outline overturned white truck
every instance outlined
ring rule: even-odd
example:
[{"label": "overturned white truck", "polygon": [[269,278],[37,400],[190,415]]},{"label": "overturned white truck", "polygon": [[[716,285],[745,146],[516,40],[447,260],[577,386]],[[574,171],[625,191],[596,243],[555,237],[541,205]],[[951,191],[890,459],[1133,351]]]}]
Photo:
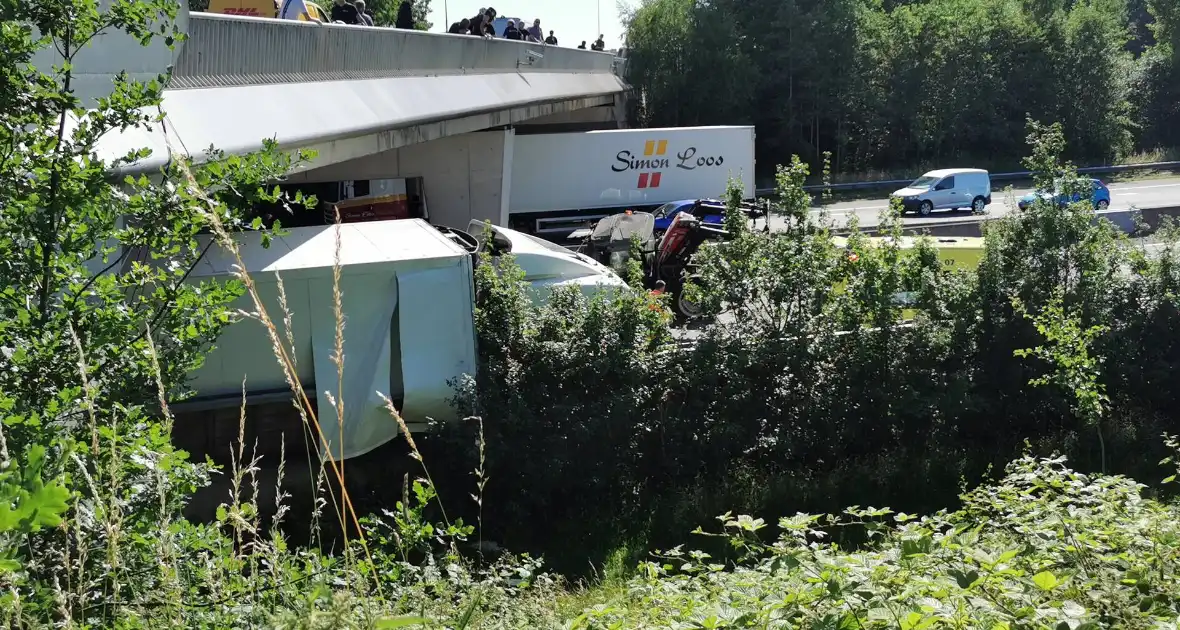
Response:
[{"label": "overturned white truck", "polygon": [[[337,391],[340,379],[334,358],[337,326],[333,293],[333,269],[337,247],[335,226],[293,229],[264,248],[258,232],[239,235],[241,256],[264,305],[286,344],[285,316],[279,302],[280,276],[290,314],[291,355],[298,379],[319,411],[319,421],[334,459],[359,457],[393,439],[400,432],[378,392],[391,398],[413,430],[431,419],[444,421],[455,415],[447,401],[454,395],[450,383],[476,369],[471,253],[425,222],[417,219],[344,224],[339,227],[340,290],[343,321],[343,392]],[[279,434],[286,434],[288,452],[304,442],[302,423],[291,402],[292,393],[263,324],[247,317],[227,327],[190,383],[198,395],[178,405],[177,441],[188,450],[212,454],[216,462],[237,436],[239,408],[245,389],[248,445],[257,442],[261,455],[277,455]],[[229,252],[214,246],[190,276],[196,281],[231,277],[236,261]],[[257,310],[248,293],[234,306],[248,313]],[[343,403],[343,425],[328,396]],[[321,443],[311,448],[323,452]]]},{"label": "overturned white truck", "polygon": [[[340,378],[334,359],[337,321],[333,294],[333,270],[336,258],[336,225],[292,228],[263,248],[260,233],[246,232],[237,237],[243,262],[281,339],[288,336],[279,299],[280,276],[287,300],[293,348],[288,348],[299,381],[316,411],[330,454],[337,460],[363,456],[397,437],[399,429],[380,396],[389,396],[412,431],[424,429],[429,421],[444,422],[457,417],[452,402],[459,379],[476,372],[473,269],[476,256],[512,253],[539,300],[553,287],[573,286],[588,294],[627,286],[612,270],[587,257],[527,234],[491,226],[493,243],[484,243],[483,236],[433,226],[420,219],[343,223],[339,227],[340,307],[344,316],[343,391],[338,391]],[[197,396],[175,405],[174,441],[184,449],[228,466],[238,437],[243,393],[247,405],[243,441],[267,462],[275,463],[285,447],[287,460],[304,461],[306,455],[326,453],[317,436],[307,436],[283,370],[275,356],[270,336],[259,321],[247,317],[227,327],[190,383]],[[237,262],[228,251],[213,246],[189,277],[195,282],[231,278]],[[244,312],[256,311],[253,299],[247,294],[234,306]],[[343,401],[343,423],[331,401]]]}]

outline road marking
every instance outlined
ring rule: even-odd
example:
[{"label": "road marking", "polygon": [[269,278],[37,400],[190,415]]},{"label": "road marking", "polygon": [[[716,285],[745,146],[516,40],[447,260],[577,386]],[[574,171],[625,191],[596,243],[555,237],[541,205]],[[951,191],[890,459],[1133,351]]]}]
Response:
[{"label": "road marking", "polygon": [[[828,208],[828,213],[852,213],[860,211],[875,210],[882,210],[888,208],[888,206],[871,206],[873,207],[833,208]],[[822,208],[811,207],[811,212],[823,212]]]},{"label": "road marking", "polygon": [[1146,185],[1138,186],[1129,186],[1116,188],[1114,187],[1110,187],[1111,190],[1131,190],[1174,187],[1180,186],[1180,183],[1171,183],[1167,184]]},{"label": "road marking", "polygon": [[[1109,186],[1111,192],[1117,192],[1122,196],[1139,195],[1143,193],[1133,191],[1164,188],[1173,188],[1180,187],[1180,182],[1171,182],[1163,184],[1153,184]],[[862,212],[872,211],[877,212],[889,208],[889,205],[873,205],[875,206],[833,207],[826,208],[831,215],[851,215]],[[1016,200],[1032,191],[1013,189],[1012,195],[1015,199],[1010,204],[1006,198],[1008,191],[992,191],[997,192],[1005,199],[996,199],[992,205],[1016,209]],[[822,212],[823,208],[812,207],[810,212],[817,213]],[[1116,209],[1112,208],[1112,211],[1123,211],[1129,208],[1120,208]]]}]

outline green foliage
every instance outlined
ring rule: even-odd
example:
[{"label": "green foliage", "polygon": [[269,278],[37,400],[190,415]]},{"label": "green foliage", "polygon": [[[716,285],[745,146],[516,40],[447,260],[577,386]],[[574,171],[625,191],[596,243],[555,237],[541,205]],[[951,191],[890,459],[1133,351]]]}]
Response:
[{"label": "green foliage", "polygon": [[[1073,408],[1074,413],[1097,430],[1100,444],[1102,440],[1101,423],[1108,400],[1103,391],[1103,384],[1099,382],[1100,370],[1091,350],[1095,340],[1107,331],[1106,327],[1098,325],[1082,329],[1079,316],[1064,312],[1062,294],[1059,290],[1045,306],[1042,313],[1033,318],[1037,331],[1048,344],[1028,349],[1018,349],[1013,353],[1020,358],[1036,358],[1046,362],[1054,369],[1051,373],[1031,380],[1030,386],[1056,385],[1075,397]],[[1013,303],[1018,311],[1022,308],[1017,298]],[[1102,466],[1105,471],[1105,451],[1102,455]]]},{"label": "green foliage", "polygon": [[[739,43],[740,32],[731,15],[714,3],[699,3],[692,0],[650,0],[627,19],[628,81],[633,85],[644,86],[644,99],[633,99],[637,118],[647,127],[702,125],[707,120],[724,120],[732,122],[745,116],[756,95],[754,70]],[[709,77],[707,84],[702,82],[702,77]]]},{"label": "green foliage", "polygon": [[918,3],[871,0],[716,0],[702,4],[680,0],[645,0],[633,11],[628,22],[629,80],[644,96],[635,122],[648,126],[753,123],[758,129],[758,163],[777,166],[797,153],[817,171],[829,152],[835,173],[908,168],[967,161],[998,170],[1013,170],[1022,153],[1024,117],[1061,121],[1071,140],[1070,157],[1088,161],[1116,160],[1134,150],[1177,145],[1173,71],[1155,60],[1164,56],[1175,3],[1165,0],[1149,3],[1156,15],[1154,27],[1159,43],[1135,59],[1127,50],[1132,28],[1145,32],[1146,11],[1129,12],[1126,1],[1038,2],[1015,0],[936,0]]},{"label": "green foliage", "polygon": [[[170,444],[170,424],[161,402],[186,397],[186,379],[232,316],[228,305],[242,293],[240,283],[195,282],[188,276],[211,245],[200,235],[215,217],[232,229],[246,229],[243,218],[256,203],[283,201],[266,185],[304,159],[279,153],[271,143],[255,156],[226,157],[213,153],[214,163],[198,169],[177,153],[155,181],[143,176],[113,182],[108,172],[147,157],[146,150],[119,156],[95,155],[102,136],[159,124],[158,107],[167,76],[140,83],[119,74],[110,93],[87,110],[72,93],[75,56],[92,40],[120,30],[145,44],[160,36],[170,45],[184,37],[171,26],[177,7],[173,2],[56,0],[21,3],[20,20],[0,24],[0,46],[7,52],[0,66],[0,207],[0,351],[0,394],[4,416],[0,428],[0,521],[0,555],[8,562],[0,586],[20,607],[5,607],[6,623],[48,625],[72,618],[101,626],[136,616],[130,611],[174,598],[161,612],[166,614],[199,587],[200,577],[186,583],[174,559],[199,551],[209,535],[179,518],[187,497],[207,480],[208,466],[192,463]],[[34,51],[53,45],[65,59],[51,69],[29,66]]]},{"label": "green foliage", "polygon": [[1162,52],[1170,53],[1174,56],[1180,53],[1180,8],[1174,3],[1163,0],[1148,0],[1147,7],[1154,20],[1150,27],[1155,39],[1161,47]]},{"label": "green foliage", "polygon": [[[1089,476],[1064,468],[1061,459],[1023,458],[1011,463],[1003,480],[965,494],[961,510],[919,517],[886,509],[851,507],[838,517],[802,514],[778,520],[778,540],[766,544],[758,538],[766,523],[748,516],[721,516],[721,535],[743,553],[734,567],[704,552],[676,548],[643,565],[626,590],[585,611],[572,625],[576,628],[640,627],[749,628],[797,627],[888,628],[1152,628],[1176,619],[1178,508],[1141,498],[1141,485],[1123,477]],[[855,550],[824,541],[843,528],[863,531],[869,541]]]},{"label": "green foliage", "polygon": [[[1068,452],[1079,468],[1139,473],[1159,433],[1175,434],[1180,397],[1172,385],[1180,363],[1180,248],[1173,242],[1151,257],[1082,205],[1042,203],[990,223],[978,272],[948,271],[930,238],[903,243],[896,208],[884,211],[878,241],[857,232],[838,242],[801,188],[810,167],[797,157],[778,169],[774,233],[751,231],[738,209],[740,184],[732,181],[726,199],[731,241],[701,249],[691,286],[710,316],[689,344],[676,343],[663,299],[639,290],[588,297],[572,289],[534,295],[510,255],[485,255],[475,271],[479,372],[458,387],[455,405],[479,418],[420,438],[428,456],[405,434],[421,473],[403,478],[401,500],[376,506],[331,549],[321,537],[301,547],[284,537],[283,466],[275,472],[275,506],[260,502],[261,463],[240,444],[229,474],[235,491],[207,525],[184,519],[184,503],[216,471],[172,447],[167,403],[187,396],[186,378],[228,322],[242,284],[194,283],[188,273],[206,252],[205,230],[258,228],[246,218],[257,204],[288,203],[270,185],[302,160],[265,143],[262,152],[193,164],[176,154],[157,177],[110,182],[111,163],[93,158],[98,137],[130,126],[154,124],[164,77],[142,85],[121,77],[94,110],[83,110],[69,92],[72,64],[38,71],[26,65],[36,47],[53,44],[70,56],[106,28],[173,37],[169,1],[32,0],[21,9],[47,38],[36,41],[27,22],[0,22],[0,148],[0,362],[0,623],[7,626],[369,628],[744,627],[1147,627],[1176,617],[1176,508],[1147,498],[1125,477],[1088,475],[1030,455],[1017,459],[1003,481],[957,496],[993,465],[1021,453]],[[711,43],[715,56],[677,59],[665,49],[638,47],[642,72],[718,67],[723,74],[771,52],[786,70],[764,77],[786,120],[774,135],[783,150],[793,128],[819,148],[829,107],[852,134],[852,107],[877,108],[855,86],[879,86],[878,95],[910,99],[930,68],[954,69],[947,77],[1061,61],[1065,73],[1092,66],[1100,78],[1120,67],[1105,43],[1086,58],[1075,47],[1112,29],[1107,2],[978,4],[962,0],[902,4],[886,14],[867,1],[756,3],[768,32],[746,36],[751,13],[736,4],[662,1],[661,12],[640,12],[632,26],[686,38],[662,46]],[[1065,124],[1025,126],[1039,185],[1081,190],[1063,138],[1081,128],[1079,143],[1120,143],[1122,109],[1082,102],[1063,109]],[[911,120],[882,116],[863,123],[931,151],[955,151],[976,138],[932,134],[947,120],[965,124],[998,105],[967,92],[926,99]],[[627,551],[681,543],[689,528],[727,509],[720,536],[704,538],[699,551],[674,549],[626,579]],[[611,580],[600,591],[570,589],[533,556],[504,554],[492,541],[548,554],[550,565],[580,571],[608,563]],[[851,507],[840,518],[799,515],[778,521],[778,541],[767,545],[763,517],[885,501],[926,518]],[[987,52],[949,45],[985,19],[999,24],[980,38]],[[317,492],[313,521],[333,507]],[[889,143],[857,148],[871,157]],[[695,95],[679,103],[713,108]]]},{"label": "green foliage", "polygon": [[42,477],[46,454],[45,448],[37,444],[26,448],[26,457],[0,471],[0,574],[19,570],[21,566],[18,556],[20,537],[39,531],[45,527],[55,527],[60,524],[64,513],[68,510],[69,493],[64,486],[64,479],[58,478],[46,482]]},{"label": "green foliage", "polygon": [[747,217],[741,208],[744,200],[744,188],[739,180],[731,178],[728,182],[724,197],[725,202],[724,227],[729,234],[735,237],[739,237],[750,230]]},{"label": "green foliage", "polygon": [[[798,159],[779,169],[773,233],[749,231],[730,213],[734,238],[698,252],[690,294],[714,322],[696,328],[688,348],[664,342],[652,320],[637,334],[611,320],[636,311],[641,302],[593,305],[574,295],[539,307],[526,298],[508,267],[479,271],[479,339],[482,373],[467,394],[479,404],[462,410],[481,416],[489,429],[488,474],[499,482],[481,509],[487,538],[550,552],[550,560],[580,572],[585,553],[602,559],[613,546],[679,541],[674,535],[718,510],[735,509],[764,514],[810,506],[819,510],[886,497],[910,511],[953,505],[962,485],[1018,454],[1026,437],[1039,452],[1065,450],[1085,468],[1143,472],[1142,449],[1159,449],[1152,437],[1176,423],[1176,397],[1167,383],[1180,358],[1172,327],[1180,324],[1175,298],[1180,282],[1175,246],[1149,257],[1083,203],[1063,207],[1045,201],[990,223],[977,272],[956,271],[941,262],[935,239],[903,239],[896,208],[884,211],[877,241],[857,232],[837,242],[802,190],[808,167]],[[1030,165],[1043,185],[1072,191],[1086,185],[1059,156],[1065,146],[1062,126],[1029,123]],[[466,435],[435,456],[458,458],[446,469],[467,470]],[[466,478],[439,482],[458,492]]]},{"label": "green foliage", "polygon": [[[397,16],[402,0],[370,0],[366,5],[373,15],[375,26],[393,27],[396,23]],[[411,6],[415,30],[428,31],[433,25],[428,19],[430,10],[431,0],[413,0]]]},{"label": "green foliage", "polygon": [[[560,536],[559,527],[591,522],[598,507],[589,501],[565,502],[567,496],[618,496],[619,507],[638,509],[637,496],[627,487],[635,475],[642,474],[625,451],[631,449],[633,413],[647,403],[669,339],[669,313],[657,298],[642,290],[611,299],[601,294],[590,300],[575,290],[555,289],[541,305],[536,303],[523,282],[523,273],[508,254],[482,261],[475,273],[479,370],[474,382],[463,385],[458,403],[463,413],[486,418],[487,466],[495,482],[489,485],[482,504],[486,522],[502,522],[504,513],[515,513],[524,521],[554,523],[548,535]],[[450,441],[439,437],[433,458],[445,461],[473,461],[476,455],[464,427],[454,427]],[[449,486],[443,481],[443,494],[464,493],[471,480],[464,474]],[[522,457],[521,453],[546,453],[546,457]]]}]

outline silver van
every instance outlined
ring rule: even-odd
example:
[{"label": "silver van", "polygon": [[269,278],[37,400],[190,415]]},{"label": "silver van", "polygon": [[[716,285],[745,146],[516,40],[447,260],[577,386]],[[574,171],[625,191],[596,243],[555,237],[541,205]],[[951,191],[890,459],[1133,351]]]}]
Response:
[{"label": "silver van", "polygon": [[927,216],[935,209],[949,209],[956,210],[968,208],[977,213],[983,213],[987,205],[991,204],[991,192],[990,177],[988,171],[980,169],[941,169],[926,173],[905,187],[892,193],[889,200],[900,199],[905,212],[915,212],[922,216]]}]

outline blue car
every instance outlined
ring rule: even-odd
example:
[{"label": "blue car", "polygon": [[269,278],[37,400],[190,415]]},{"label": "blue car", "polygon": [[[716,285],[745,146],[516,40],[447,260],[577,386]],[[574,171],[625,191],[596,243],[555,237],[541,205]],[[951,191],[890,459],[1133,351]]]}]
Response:
[{"label": "blue car", "polygon": [[[1084,197],[1084,193],[1075,193],[1068,195],[1061,192],[1059,184],[1053,193],[1043,191],[1031,193],[1024,196],[1018,201],[1018,207],[1023,210],[1030,206],[1038,198],[1055,201],[1059,205],[1065,205],[1081,201]],[[1093,207],[1099,211],[1103,211],[1110,207],[1111,195],[1109,188],[1100,180],[1094,178],[1089,180],[1081,180],[1090,182],[1092,190],[1090,201]]]},{"label": "blue car", "polygon": [[[704,207],[705,213],[697,216],[703,224],[719,226],[724,223],[724,203],[717,200],[700,200],[692,199],[669,202],[657,208],[653,213],[655,219],[654,230],[658,232],[667,230],[676,215],[685,212],[691,212],[694,206],[700,201]],[[715,208],[716,213],[712,212]]]}]

